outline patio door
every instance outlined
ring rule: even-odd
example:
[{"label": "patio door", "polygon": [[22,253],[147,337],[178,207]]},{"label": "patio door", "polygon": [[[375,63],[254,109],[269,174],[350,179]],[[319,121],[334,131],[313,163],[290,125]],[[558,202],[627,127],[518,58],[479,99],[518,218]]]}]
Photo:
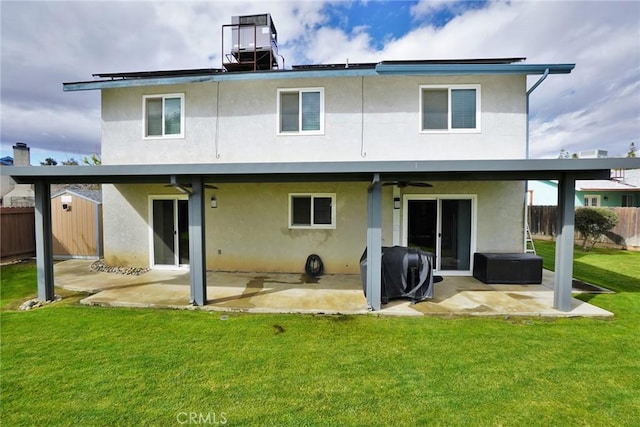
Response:
[{"label": "patio door", "polygon": [[188,200],[181,198],[151,198],[151,263],[153,267],[180,267],[187,266],[189,262],[188,219]]},{"label": "patio door", "polygon": [[416,195],[406,195],[404,206],[404,229],[403,238],[405,246],[419,247],[426,251],[433,253],[436,257],[436,271],[453,275],[458,274],[470,274],[472,267],[471,262],[472,254],[475,249],[474,204],[474,198],[470,196],[457,198]]}]

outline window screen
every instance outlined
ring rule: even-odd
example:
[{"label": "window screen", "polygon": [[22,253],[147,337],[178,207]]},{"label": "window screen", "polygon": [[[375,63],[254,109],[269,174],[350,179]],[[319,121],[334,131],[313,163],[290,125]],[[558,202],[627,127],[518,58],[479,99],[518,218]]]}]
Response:
[{"label": "window screen", "polygon": [[302,92],[302,130],[306,131],[313,130],[320,130],[320,92]]},{"label": "window screen", "polygon": [[314,224],[323,225],[328,225],[332,224],[332,220],[331,216],[332,212],[332,201],[331,197],[315,197],[314,200],[314,211],[313,220]]},{"label": "window screen", "polygon": [[476,129],[476,89],[452,89],[451,94],[452,114],[451,123],[451,127],[455,129]]},{"label": "window screen", "polygon": [[436,130],[440,129],[444,130],[448,129],[448,89],[425,89],[423,92],[423,129]]},{"label": "window screen", "polygon": [[181,125],[181,98],[165,98],[165,135],[175,135],[181,133],[180,125]]},{"label": "window screen", "polygon": [[149,136],[162,136],[162,98],[151,98],[146,100],[146,106],[147,124],[146,122],[147,133],[145,133]]},{"label": "window screen", "polygon": [[299,92],[281,92],[280,107],[281,122],[280,129],[281,132],[297,132],[299,129]]},{"label": "window screen", "polygon": [[292,212],[291,216],[292,220],[292,225],[298,226],[303,225],[311,226],[311,196],[293,196],[291,205],[292,207]]}]

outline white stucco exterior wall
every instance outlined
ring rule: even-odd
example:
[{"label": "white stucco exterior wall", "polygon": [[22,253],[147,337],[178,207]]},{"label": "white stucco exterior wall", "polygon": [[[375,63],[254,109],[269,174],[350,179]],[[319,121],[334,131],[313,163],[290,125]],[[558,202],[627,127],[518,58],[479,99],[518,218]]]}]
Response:
[{"label": "white stucco exterior wall", "polygon": [[[102,90],[103,164],[142,164],[410,160],[500,159],[524,158],[526,135],[526,77],[514,75],[485,76],[397,76],[351,77],[229,81],[166,86],[133,87]],[[322,257],[327,273],[359,273],[358,261],[366,244],[366,183],[290,183],[286,184],[221,184],[215,192],[219,205],[217,209],[206,208],[207,243],[207,268],[224,270],[283,271],[301,271],[308,254],[316,253]],[[520,252],[523,246],[523,218],[524,182],[437,182],[432,189],[405,188],[400,193],[473,194],[476,205],[475,251]],[[159,185],[104,185],[104,230],[105,262],[116,265],[150,266],[149,195],[178,194],[176,190]],[[420,131],[420,85],[458,85],[471,84],[480,86],[480,133],[424,133]],[[277,97],[279,88],[304,88],[321,87],[324,91],[324,133],[320,135],[278,135]],[[143,95],[184,94],[184,138],[144,139]],[[293,230],[288,228],[288,193],[336,193],[337,228],[329,230]],[[383,245],[393,245],[393,187],[383,187]],[[207,189],[206,200],[214,193]]]},{"label": "white stucco exterior wall", "polygon": [[[394,160],[496,159],[525,158],[526,117],[525,76],[454,76],[424,77],[412,76],[342,77],[338,78],[231,81],[170,86],[112,89],[102,90],[103,129],[103,164],[258,162]],[[479,84],[481,96],[481,133],[420,133],[420,84]],[[323,135],[277,135],[277,88],[323,87],[325,99],[325,131]],[[185,100],[185,138],[143,139],[142,96],[184,92]]]},{"label": "white stucco exterior wall", "polygon": [[[366,245],[367,203],[367,183],[289,183],[285,184],[218,184],[218,190],[206,189],[205,201],[215,194],[218,202],[218,208],[205,207],[207,237],[207,268],[232,271],[287,272],[302,272],[307,256],[313,253],[321,256],[327,273],[359,273],[359,259]],[[523,246],[523,210],[524,184],[520,182],[434,182],[431,189],[408,187],[401,194],[457,194],[474,195],[476,202],[476,247],[471,251],[519,252]],[[105,259],[109,265],[149,266],[150,251],[149,244],[149,197],[170,194],[179,195],[175,190],[161,185],[105,185],[103,190]],[[313,229],[290,229],[288,225],[289,193],[336,193],[336,228],[327,230]],[[385,187],[383,191],[383,245],[392,246],[393,187]]]}]

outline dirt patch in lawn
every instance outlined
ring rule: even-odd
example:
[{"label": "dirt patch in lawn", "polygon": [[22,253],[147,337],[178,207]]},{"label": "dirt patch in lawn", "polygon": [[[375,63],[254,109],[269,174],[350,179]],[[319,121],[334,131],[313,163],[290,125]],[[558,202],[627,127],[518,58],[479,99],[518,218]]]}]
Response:
[{"label": "dirt patch in lawn", "polygon": [[580,293],[590,293],[597,294],[614,293],[614,291],[591,284],[575,279],[573,279],[572,284],[572,288],[573,292]]}]

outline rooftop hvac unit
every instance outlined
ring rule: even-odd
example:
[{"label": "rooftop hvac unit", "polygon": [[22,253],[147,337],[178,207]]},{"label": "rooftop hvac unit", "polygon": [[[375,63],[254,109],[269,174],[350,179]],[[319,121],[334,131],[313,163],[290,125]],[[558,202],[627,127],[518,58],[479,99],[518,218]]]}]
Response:
[{"label": "rooftop hvac unit", "polygon": [[233,16],[231,25],[223,25],[223,39],[224,37],[224,27],[231,27],[232,39],[231,54],[226,54],[227,62],[223,64],[228,71],[269,70],[279,67],[276,58],[278,54],[277,41],[277,32],[270,14],[261,14],[257,15]]}]

